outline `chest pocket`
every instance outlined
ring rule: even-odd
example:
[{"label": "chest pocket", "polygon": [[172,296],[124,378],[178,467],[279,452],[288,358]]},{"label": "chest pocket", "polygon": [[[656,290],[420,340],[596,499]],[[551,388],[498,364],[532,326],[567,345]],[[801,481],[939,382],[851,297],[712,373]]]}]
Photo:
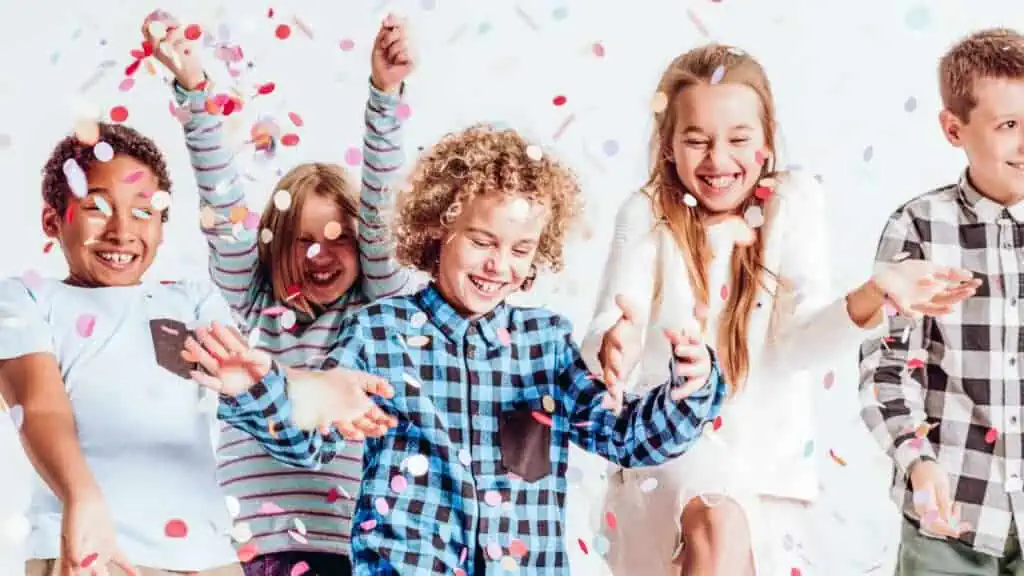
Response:
[{"label": "chest pocket", "polygon": [[501,457],[501,464],[504,469],[530,482],[535,482],[551,474],[550,450],[551,446],[551,428],[535,416],[533,411],[527,408],[501,414],[499,422],[499,438]]}]

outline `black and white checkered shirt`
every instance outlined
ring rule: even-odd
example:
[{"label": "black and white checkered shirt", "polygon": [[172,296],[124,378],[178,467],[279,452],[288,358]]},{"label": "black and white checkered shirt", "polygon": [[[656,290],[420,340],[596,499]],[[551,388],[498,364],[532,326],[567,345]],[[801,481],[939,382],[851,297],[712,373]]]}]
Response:
[{"label": "black and white checkered shirt", "polygon": [[959,540],[982,552],[1002,557],[1012,525],[1020,526],[1024,516],[1024,454],[1022,450],[1024,411],[1024,382],[1021,365],[1024,355],[1024,201],[1008,208],[981,195],[970,183],[965,172],[958,183],[924,194],[903,205],[890,217],[881,238],[876,261],[891,262],[905,257],[968,269],[983,282],[976,295],[955,308],[950,315],[913,322],[903,317],[890,317],[888,337],[864,342],[860,353],[861,390],[865,399],[862,417],[895,464],[892,497],[908,518],[917,523],[907,469],[921,458],[934,458],[950,475],[951,496],[962,507],[960,520],[974,527]]}]

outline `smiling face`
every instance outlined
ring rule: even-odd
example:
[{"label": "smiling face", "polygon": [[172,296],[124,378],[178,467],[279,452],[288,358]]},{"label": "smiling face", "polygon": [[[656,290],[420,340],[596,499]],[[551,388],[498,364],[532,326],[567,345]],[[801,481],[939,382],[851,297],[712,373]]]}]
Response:
[{"label": "smiling face", "polygon": [[301,262],[303,294],[309,302],[325,306],[337,300],[349,290],[358,278],[360,271],[355,219],[344,214],[342,208],[329,197],[318,194],[310,194],[304,201],[299,223],[298,240],[293,246],[295,262]]},{"label": "smiling face", "polygon": [[491,311],[512,293],[520,289],[529,276],[541,237],[549,216],[548,211],[543,205],[533,204],[521,197],[498,193],[487,193],[472,200],[459,214],[442,243],[437,274],[438,289],[448,302],[462,314],[468,317],[478,317]]},{"label": "smiling face", "polygon": [[945,135],[952,145],[963,148],[969,162],[969,176],[976,187],[997,202],[1012,204],[1024,200],[1024,78],[993,78],[983,77],[975,80],[973,87],[976,105],[967,115],[967,121],[963,121],[947,109],[940,112],[940,121]]},{"label": "smiling face", "polygon": [[92,162],[86,175],[88,194],[82,199],[69,195],[65,214],[50,206],[43,209],[43,226],[45,234],[59,242],[69,266],[69,282],[84,286],[128,286],[137,284],[152,263],[162,239],[163,225],[162,214],[153,208],[151,193],[159,189],[159,179],[150,167],[130,156],[119,154],[107,162]]},{"label": "smiling face", "polygon": [[761,99],[756,91],[747,85],[737,83],[709,84],[701,82],[688,87],[680,92],[674,99],[675,131],[672,137],[672,155],[677,175],[686,189],[691,192],[706,210],[713,213],[727,213],[736,209],[752,192],[762,174],[762,169],[770,152],[763,124]]}]

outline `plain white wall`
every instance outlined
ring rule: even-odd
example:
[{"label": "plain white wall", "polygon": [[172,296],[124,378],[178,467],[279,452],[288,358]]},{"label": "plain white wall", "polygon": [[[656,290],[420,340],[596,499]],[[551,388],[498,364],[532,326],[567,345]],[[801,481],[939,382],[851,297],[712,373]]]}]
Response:
[{"label": "plain white wall", "polygon": [[[947,46],[971,29],[997,25],[1024,27],[1024,11],[1017,0],[907,2],[903,0],[700,0],[565,1],[547,0],[366,0],[343,2],[292,0],[278,4],[249,1],[174,0],[161,7],[214,31],[221,22],[255,65],[247,74],[251,82],[276,82],[277,92],[253,101],[233,124],[242,135],[257,112],[282,117],[293,110],[305,119],[301,145],[283,151],[275,164],[251,166],[251,200],[263,204],[278,170],[306,160],[340,160],[348,147],[359,144],[368,73],[368,49],[381,17],[390,9],[410,17],[422,60],[409,86],[408,146],[413,153],[447,131],[480,120],[507,122],[556,152],[580,173],[588,198],[586,221],[593,237],[573,243],[567,272],[539,284],[532,297],[569,315],[581,332],[589,320],[616,207],[643,181],[650,124],[649,103],[661,69],[678,53],[710,39],[732,43],[756,55],[766,67],[775,88],[788,161],[822,176],[828,191],[836,286],[846,290],[865,278],[884,219],[901,201],[956,178],[964,160],[943,141],[937,126],[936,60]],[[0,77],[0,172],[5,178],[0,224],[3,242],[0,275],[15,275],[32,268],[47,276],[65,272],[59,251],[44,255],[39,222],[39,170],[53,144],[70,129],[75,106],[128,107],[129,123],[154,139],[165,149],[176,185],[173,217],[153,276],[203,276],[206,256],[198,232],[194,185],[179,126],[166,109],[171,94],[159,80],[140,69],[135,87],[125,93],[117,90],[132,47],[138,47],[140,19],[158,4],[124,0],[36,0],[29,3],[2,0],[3,13],[19,16],[0,19],[0,51],[8,68]],[[835,387],[818,390],[820,432],[816,444],[825,496],[815,510],[818,541],[800,543],[814,574],[837,575],[890,572],[895,545],[897,515],[887,498],[888,465],[856,417],[856,349],[835,361]],[[0,420],[0,574],[20,573],[20,545],[10,533],[27,501],[30,470],[7,418]],[[574,552],[574,574],[597,574],[601,565],[593,553],[585,557],[574,544],[576,538],[592,541],[584,520],[600,485],[600,463],[577,455],[585,479],[570,502],[570,547]],[[293,24],[292,37],[279,41],[272,32],[279,23]],[[296,15],[312,29],[312,39],[294,25]],[[842,467],[827,455],[831,448],[848,463]],[[563,107],[551,104],[556,95],[567,96]],[[351,51],[340,49],[345,38],[355,42]],[[594,43],[602,44],[604,57],[595,56]]]}]

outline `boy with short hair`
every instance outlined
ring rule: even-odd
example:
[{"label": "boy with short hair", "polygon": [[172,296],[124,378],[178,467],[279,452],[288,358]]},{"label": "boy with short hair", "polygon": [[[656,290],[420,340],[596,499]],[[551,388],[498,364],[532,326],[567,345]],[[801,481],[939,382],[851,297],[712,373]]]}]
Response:
[{"label": "boy with short hair", "polygon": [[[683,453],[719,411],[726,388],[708,348],[694,338],[665,331],[677,357],[666,368],[666,383],[641,396],[627,396],[619,414],[603,406],[605,387],[588,373],[566,319],[546,309],[513,307],[504,300],[514,292],[530,287],[539,268],[560,269],[566,232],[577,211],[580,191],[572,173],[512,131],[477,127],[444,138],[420,160],[409,191],[400,202],[396,230],[398,258],[432,276],[434,282],[416,294],[380,300],[358,311],[341,326],[339,340],[325,367],[342,366],[372,373],[393,385],[394,397],[380,401],[386,412],[398,418],[398,428],[365,443],[363,480],[353,522],[353,559],[355,574],[456,574],[478,576],[503,569],[531,575],[570,573],[564,531],[569,442],[627,468],[657,465]],[[256,360],[243,341],[219,329],[199,347],[190,341],[188,350],[213,377],[196,378],[202,384],[220,391],[236,425],[270,445],[274,456],[297,465],[315,466],[337,453],[337,439],[299,433],[289,421],[300,420],[295,386],[303,380],[297,370],[284,374],[265,359]],[[330,378],[322,374],[311,377],[320,382]]]},{"label": "boy with short hair", "polygon": [[958,182],[912,199],[892,214],[883,233],[875,261],[882,263],[910,257],[970,269],[981,282],[977,294],[951,315],[914,320],[890,317],[889,339],[865,341],[861,351],[861,392],[874,392],[861,415],[896,466],[892,495],[904,515],[898,574],[1024,574],[1019,525],[1024,513],[1022,427],[1024,416],[1024,308],[1020,300],[1024,295],[1024,57],[1024,37],[1017,31],[1002,28],[977,31],[953,46],[940,61],[939,76],[943,106],[939,121],[948,142],[966,152],[969,166]]}]

